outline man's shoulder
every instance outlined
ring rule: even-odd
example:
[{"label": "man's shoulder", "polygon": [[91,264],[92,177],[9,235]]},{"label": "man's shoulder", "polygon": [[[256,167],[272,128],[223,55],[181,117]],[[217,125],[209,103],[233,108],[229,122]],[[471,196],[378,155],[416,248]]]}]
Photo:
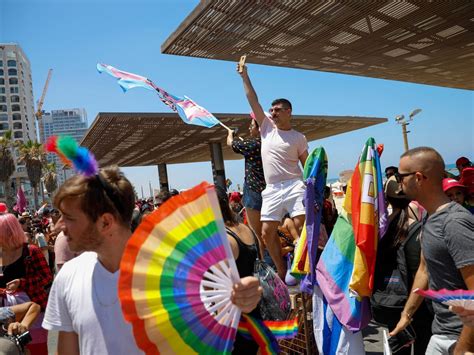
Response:
[{"label": "man's shoulder", "polygon": [[446,223],[466,221],[470,223],[474,223],[474,215],[468,210],[463,206],[455,202],[451,202],[449,206],[447,208]]},{"label": "man's shoulder", "polygon": [[94,252],[85,252],[65,263],[58,274],[58,275],[64,275],[61,277],[65,277],[73,274],[78,270],[82,272],[86,270],[87,266],[94,265],[97,261],[97,254]]}]

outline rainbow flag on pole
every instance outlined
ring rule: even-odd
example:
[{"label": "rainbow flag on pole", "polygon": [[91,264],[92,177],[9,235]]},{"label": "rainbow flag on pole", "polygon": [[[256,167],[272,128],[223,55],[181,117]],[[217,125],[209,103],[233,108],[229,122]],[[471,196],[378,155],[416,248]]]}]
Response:
[{"label": "rainbow flag on pole", "polygon": [[376,146],[373,138],[369,138],[364,147],[348,187],[343,210],[340,215],[318,263],[316,274],[317,282],[328,305],[342,326],[354,332],[359,331],[367,325],[371,319],[368,298],[371,294],[376,251],[379,238],[384,234],[387,226],[387,214],[382,187],[382,181],[379,157],[381,152]]},{"label": "rainbow flag on pole", "polygon": [[374,272],[378,241],[384,235],[388,225],[388,218],[383,189],[382,176],[380,164],[380,155],[383,148],[377,148],[374,138],[368,138],[347,188],[347,195],[344,202],[344,207],[351,220],[356,246],[354,260],[354,266],[349,286],[351,292],[360,297],[368,297],[372,296]]}]

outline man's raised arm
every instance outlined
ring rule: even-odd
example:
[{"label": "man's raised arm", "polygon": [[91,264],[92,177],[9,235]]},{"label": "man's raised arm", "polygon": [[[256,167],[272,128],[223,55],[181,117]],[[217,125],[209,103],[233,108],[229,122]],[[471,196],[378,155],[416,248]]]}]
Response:
[{"label": "man's raised arm", "polygon": [[243,81],[245,93],[252,110],[255,115],[255,118],[260,127],[265,119],[265,114],[260,104],[256,93],[249,78],[246,65],[241,66],[243,71],[239,72],[239,64],[237,70],[237,71],[241,76]]}]

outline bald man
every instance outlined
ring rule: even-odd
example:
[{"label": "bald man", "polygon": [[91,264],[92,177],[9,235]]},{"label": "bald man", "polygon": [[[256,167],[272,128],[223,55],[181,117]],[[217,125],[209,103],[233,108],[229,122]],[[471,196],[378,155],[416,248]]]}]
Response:
[{"label": "bald man", "polygon": [[[396,175],[404,193],[411,199],[416,200],[426,209],[427,213],[424,217],[421,244],[422,248],[420,265],[413,284],[413,289],[467,289],[474,290],[474,218],[472,214],[460,205],[450,201],[444,193],[442,187],[442,182],[445,165],[443,159],[437,151],[428,147],[418,147],[405,152],[401,157],[399,164],[399,171]],[[463,325],[458,316],[449,310],[447,306],[437,303],[433,303],[435,316],[432,326],[433,334],[426,350],[426,354],[463,354],[468,351],[474,351],[474,328]],[[400,321],[390,335],[394,336],[409,325],[415,312],[423,301],[421,296],[411,293],[401,314]]]}]

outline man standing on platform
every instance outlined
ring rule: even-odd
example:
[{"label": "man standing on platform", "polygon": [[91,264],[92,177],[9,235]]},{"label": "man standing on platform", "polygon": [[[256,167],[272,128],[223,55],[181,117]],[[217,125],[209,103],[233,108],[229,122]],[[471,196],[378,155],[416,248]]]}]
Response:
[{"label": "man standing on platform", "polygon": [[256,93],[252,85],[245,65],[238,65],[238,71],[242,78],[246,95],[260,129],[261,141],[261,151],[265,180],[267,184],[262,193],[262,207],[261,211],[262,231],[262,238],[277,269],[280,278],[285,279],[286,266],[281,255],[281,247],[277,233],[277,229],[284,215],[288,212],[300,233],[305,220],[305,209],[303,202],[305,186],[302,180],[302,172],[298,164],[300,162],[303,167],[309,152],[305,136],[293,129],[291,124],[292,104],[286,99],[277,99],[273,101],[270,109],[271,119],[267,118],[260,104]]}]

